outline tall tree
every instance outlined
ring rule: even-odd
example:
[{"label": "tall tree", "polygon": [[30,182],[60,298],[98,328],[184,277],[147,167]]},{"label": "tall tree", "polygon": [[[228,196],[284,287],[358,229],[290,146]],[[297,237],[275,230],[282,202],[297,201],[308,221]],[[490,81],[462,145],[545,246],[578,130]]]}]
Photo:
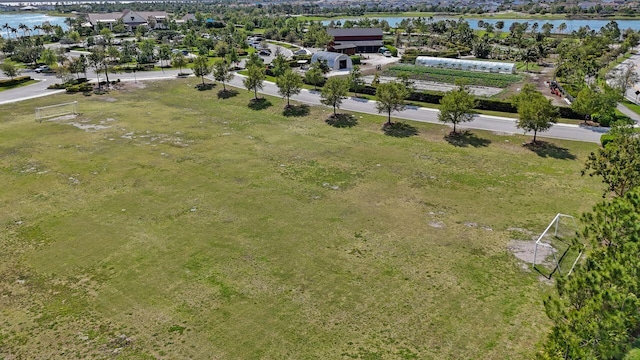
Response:
[{"label": "tall tree", "polygon": [[322,72],[319,68],[315,67],[311,67],[305,74],[305,79],[307,83],[315,85],[314,86],[314,90],[317,90],[317,85],[318,85],[324,80]]},{"label": "tall tree", "polygon": [[19,68],[18,68],[16,63],[9,60],[5,60],[4,62],[0,64],[0,69],[5,75],[10,77],[12,79],[18,75],[19,73]]},{"label": "tall tree", "polygon": [[214,63],[213,70],[213,75],[215,79],[223,84],[223,90],[226,91],[226,82],[230,81],[234,77],[234,73],[230,69],[230,67],[224,60],[220,60]]},{"label": "tall tree", "polygon": [[519,118],[517,121],[516,126],[528,132],[534,131],[533,144],[537,139],[537,133],[547,131],[553,124],[557,122],[558,114],[557,109],[551,104],[551,100],[546,99],[542,94],[536,91],[534,85],[530,84],[525,84],[520,94],[513,97],[512,102],[517,108]]},{"label": "tall tree", "polygon": [[303,84],[302,79],[298,74],[294,73],[291,69],[287,69],[283,74],[277,77],[276,81],[279,91],[278,91],[281,96],[287,100],[287,107],[290,107],[290,98],[291,96],[299,94],[301,90]]},{"label": "tall tree", "polygon": [[349,84],[348,79],[341,78],[337,77],[330,77],[327,81],[322,89],[321,96],[321,103],[325,105],[333,107],[333,117],[338,116],[336,111],[341,105],[343,100],[347,98],[348,93],[349,89]]},{"label": "tall tree", "polygon": [[470,112],[476,105],[476,101],[474,97],[470,92],[469,88],[461,85],[457,90],[449,91],[441,98],[438,118],[441,122],[453,124],[453,133],[456,133],[456,125],[459,123],[472,121],[474,115]]},{"label": "tall tree", "polygon": [[281,54],[277,54],[271,62],[273,75],[276,77],[283,75],[286,71],[290,69],[290,67],[287,62],[285,57]]},{"label": "tall tree", "polygon": [[609,79],[612,88],[616,90],[620,95],[620,96],[624,96],[627,90],[640,80],[639,74],[635,71],[635,65],[632,63],[624,63],[614,71],[610,73]]},{"label": "tall tree", "polygon": [[263,89],[264,81],[266,77],[265,73],[264,68],[252,65],[247,68],[247,75],[243,82],[244,86],[250,91],[254,91],[254,100],[258,100],[257,91]]},{"label": "tall tree", "polygon": [[194,76],[201,77],[203,87],[205,85],[204,78],[205,76],[210,74],[212,71],[212,67],[209,63],[208,61],[208,57],[204,56],[199,56],[194,60],[193,67]]},{"label": "tall tree", "polygon": [[409,95],[409,91],[403,84],[394,82],[384,83],[377,86],[376,93],[376,108],[379,113],[386,113],[388,116],[387,124],[391,124],[391,113],[395,111],[402,111],[406,106],[404,100]]},{"label": "tall tree", "polygon": [[632,343],[640,337],[640,254],[640,232],[637,227],[640,222],[640,189],[636,188],[624,196],[605,201],[595,206],[592,213],[583,216],[584,229],[583,236],[591,246],[585,260],[577,264],[570,276],[556,279],[557,294],[549,297],[544,303],[547,315],[553,321],[553,326],[546,340],[541,358],[546,359],[621,359],[630,348]]},{"label": "tall tree", "polygon": [[160,61],[160,65],[164,72],[164,68],[163,61],[167,61],[171,59],[171,49],[168,45],[164,44],[159,47],[158,52],[158,57]]},{"label": "tall tree", "polygon": [[640,186],[640,138],[630,125],[615,123],[609,134],[611,141],[596,151],[590,154],[586,163],[585,168],[582,173],[600,177],[607,187],[605,194],[612,193],[618,196],[623,196],[632,188]]},{"label": "tall tree", "polygon": [[349,77],[350,86],[353,90],[354,94],[354,97],[357,97],[357,93],[362,86],[364,85],[364,82],[362,74],[359,66],[355,65],[350,72]]},{"label": "tall tree", "polygon": [[247,69],[252,66],[263,67],[264,67],[264,62],[262,58],[256,53],[255,52],[250,54],[249,55],[245,63],[245,66]]},{"label": "tall tree", "polygon": [[177,52],[172,55],[172,66],[177,67],[179,67],[179,74],[182,74],[182,67],[184,67],[187,63],[185,56],[181,52]]},{"label": "tall tree", "polygon": [[54,51],[48,48],[45,48],[42,52],[40,57],[40,61],[45,64],[49,66],[55,65],[56,61],[56,55]]},{"label": "tall tree", "polygon": [[[101,69],[104,71],[107,84],[108,87],[109,85],[107,57],[104,46],[95,46],[91,51],[89,55],[89,61],[92,67],[94,67],[96,74],[99,75]],[[99,88],[101,88],[101,83],[102,82],[98,81]]]}]

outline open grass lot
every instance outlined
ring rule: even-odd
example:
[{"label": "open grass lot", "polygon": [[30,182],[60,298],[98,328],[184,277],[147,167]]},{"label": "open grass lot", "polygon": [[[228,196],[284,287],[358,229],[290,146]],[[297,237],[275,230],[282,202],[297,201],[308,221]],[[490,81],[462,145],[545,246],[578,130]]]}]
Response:
[{"label": "open grass lot", "polygon": [[[99,97],[59,95],[0,107],[0,313],[0,358],[65,358],[176,359],[530,359],[549,324],[543,312],[542,296],[551,289],[506,250],[511,239],[530,240],[532,235],[515,228],[540,232],[557,212],[576,214],[589,209],[602,195],[597,180],[579,175],[585,157],[597,145],[550,140],[554,146],[537,154],[520,145],[528,136],[499,136],[477,130],[455,146],[443,140],[447,127],[413,123],[421,134],[407,138],[387,137],[379,131],[384,118],[363,115],[355,128],[335,128],[323,123],[330,110],[312,107],[306,117],[282,116],[283,99],[268,98],[273,105],[257,111],[246,107],[252,95],[245,91],[225,100],[215,97],[220,85],[208,92],[193,89],[200,79],[147,83],[145,89],[124,90]],[[33,107],[78,100],[81,116],[73,120],[37,123],[33,119]],[[68,123],[109,126],[86,131]]]}]

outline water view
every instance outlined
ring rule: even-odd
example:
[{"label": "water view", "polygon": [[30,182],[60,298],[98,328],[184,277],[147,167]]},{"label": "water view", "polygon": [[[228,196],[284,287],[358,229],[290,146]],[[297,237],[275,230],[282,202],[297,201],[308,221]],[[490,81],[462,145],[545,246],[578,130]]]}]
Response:
[{"label": "water view", "polygon": [[[60,25],[65,30],[69,27],[64,23],[65,17],[59,17],[51,16],[44,14],[33,13],[21,14],[12,14],[0,13],[0,36],[5,38],[8,36],[7,29],[3,26],[6,24],[11,27],[18,29],[17,36],[22,35],[22,31],[17,28],[21,24],[25,24],[31,29],[36,25],[41,25],[46,22],[48,22],[52,25]],[[16,35],[9,32],[9,36],[13,37]]]},{"label": "water view", "polygon": [[[527,22],[530,24],[537,22],[541,28],[544,23],[550,23],[554,27],[553,32],[557,32],[560,24],[565,23],[567,27],[565,32],[570,32],[578,29],[583,26],[588,26],[592,29],[597,30],[604,26],[612,20],[592,19],[562,19],[558,20],[536,19],[504,19],[482,18],[465,18],[473,29],[478,29],[478,21],[482,20],[486,23],[494,25],[499,21],[504,21],[504,31],[508,31],[509,27],[515,22],[523,23]],[[618,24],[621,30],[629,28],[636,30],[640,30],[640,20],[615,20]],[[404,19],[409,17],[376,17],[375,19],[387,21],[391,27],[395,27]],[[446,20],[456,20],[460,17],[433,17],[433,21]],[[347,20],[360,20],[357,18],[346,19],[331,19],[335,22],[339,21],[343,23]],[[325,25],[329,24],[331,20],[321,22]]]}]

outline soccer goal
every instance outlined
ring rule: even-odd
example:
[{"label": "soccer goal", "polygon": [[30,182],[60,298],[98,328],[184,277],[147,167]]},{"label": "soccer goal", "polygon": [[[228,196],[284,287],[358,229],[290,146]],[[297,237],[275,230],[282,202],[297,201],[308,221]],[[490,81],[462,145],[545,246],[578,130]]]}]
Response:
[{"label": "soccer goal", "polygon": [[40,107],[35,107],[35,121],[41,122],[45,119],[53,118],[58,117],[69,115],[78,115],[77,108],[79,102],[75,101],[73,102],[65,103],[48,106]]},{"label": "soccer goal", "polygon": [[582,255],[584,248],[584,244],[580,241],[577,224],[573,216],[558,213],[549,224],[537,239],[535,244],[533,264],[534,269],[549,279],[557,273],[562,276],[570,275]]}]

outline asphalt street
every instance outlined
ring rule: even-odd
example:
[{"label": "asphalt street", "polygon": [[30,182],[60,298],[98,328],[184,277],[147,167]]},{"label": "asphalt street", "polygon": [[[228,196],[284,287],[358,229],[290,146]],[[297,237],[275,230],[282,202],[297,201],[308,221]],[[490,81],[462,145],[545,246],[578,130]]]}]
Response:
[{"label": "asphalt street", "polygon": [[[572,140],[587,142],[599,143],[601,135],[609,129],[568,124],[556,124],[547,132],[538,134],[542,137]],[[459,128],[476,129],[492,131],[497,133],[512,134],[522,134],[523,130],[516,128],[516,119],[484,115],[477,115],[472,122],[462,124]],[[440,123],[438,119],[438,110],[434,109],[408,106],[404,111],[391,114],[395,118],[430,123]],[[378,114],[374,101],[351,97],[344,100],[341,109],[370,114]],[[303,89],[300,94],[290,98],[296,101],[312,105],[320,105],[320,95],[318,91]],[[277,87],[274,83],[265,82],[263,90],[259,93],[280,97]],[[233,86],[244,89],[242,82],[243,76],[237,74],[230,83]]]},{"label": "asphalt street", "polygon": [[[63,90],[49,90],[45,88],[50,84],[61,81],[52,74],[38,74],[34,72],[24,72],[41,82],[38,83],[0,92],[0,104],[5,104],[53,94],[63,92]],[[600,136],[609,129],[565,124],[556,124],[547,132],[540,134],[541,137],[563,139],[587,142],[599,143]],[[516,119],[493,116],[477,115],[472,122],[463,124],[460,128],[485,130],[507,134],[523,134],[522,130],[516,128]],[[110,80],[121,79],[121,81],[141,81],[171,79],[177,78],[178,70],[165,70],[164,72],[160,71],[128,73],[110,74]],[[408,107],[404,111],[392,114],[393,118],[432,123],[439,123],[437,116],[438,110],[426,108]],[[375,102],[363,99],[350,97],[344,100],[341,109],[370,114],[378,114],[375,106]],[[292,100],[312,105],[320,105],[320,94],[316,91],[304,89],[299,95],[293,96]],[[278,89],[274,83],[266,82],[261,93],[278,97]],[[237,87],[246,92],[242,83],[243,75],[236,75],[229,85]],[[86,75],[93,81],[97,79],[95,73],[91,71]]]}]

